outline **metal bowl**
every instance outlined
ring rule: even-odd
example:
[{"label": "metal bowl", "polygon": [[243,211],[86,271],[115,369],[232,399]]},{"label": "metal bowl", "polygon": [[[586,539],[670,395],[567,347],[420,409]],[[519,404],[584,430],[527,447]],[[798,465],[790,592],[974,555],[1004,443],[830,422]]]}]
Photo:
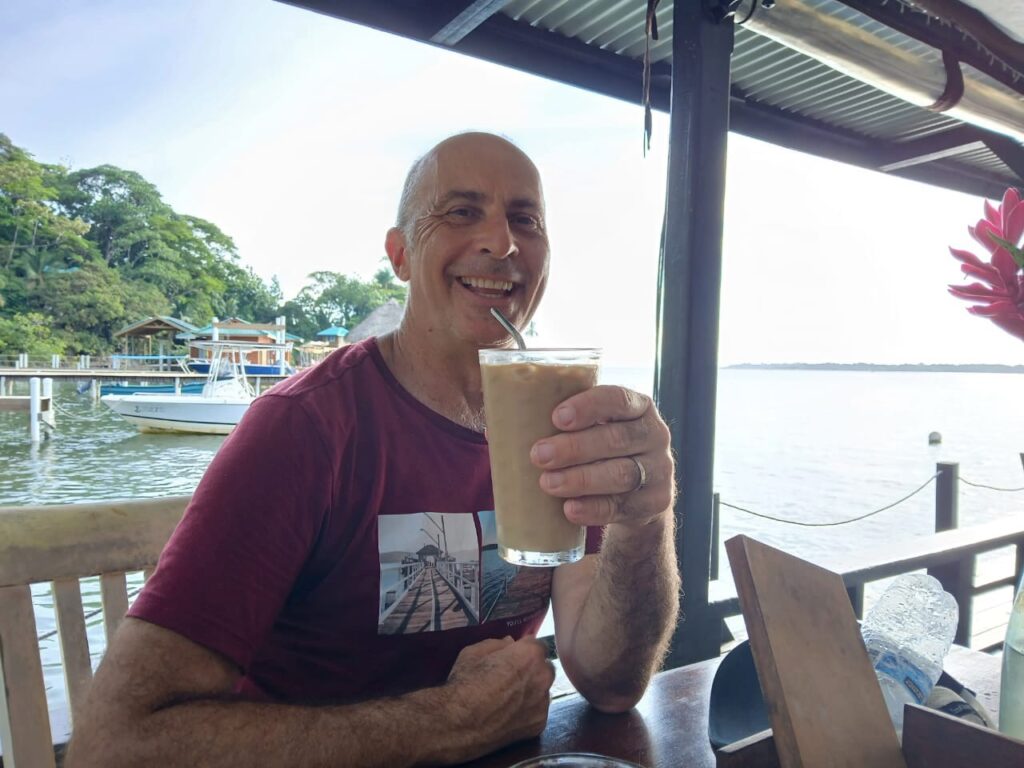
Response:
[{"label": "metal bowl", "polygon": [[616,758],[590,753],[560,753],[534,757],[515,764],[509,768],[643,768],[637,764]]}]

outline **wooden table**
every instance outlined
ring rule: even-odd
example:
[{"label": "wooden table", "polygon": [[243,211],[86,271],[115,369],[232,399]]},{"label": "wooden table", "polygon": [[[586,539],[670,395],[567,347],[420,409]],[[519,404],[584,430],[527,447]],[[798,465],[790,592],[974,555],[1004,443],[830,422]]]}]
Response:
[{"label": "wooden table", "polygon": [[[715,768],[715,757],[708,738],[708,702],[711,683],[720,659],[714,659],[660,673],[655,677],[644,697],[634,710],[620,715],[605,715],[593,709],[577,693],[552,701],[547,728],[539,738],[515,745],[467,764],[476,768],[505,768],[529,757],[560,752],[591,752],[623,758],[649,768]],[[1001,660],[997,657],[954,646],[946,660],[945,669],[969,688],[977,692],[977,698],[994,716],[998,710],[998,692]]]}]

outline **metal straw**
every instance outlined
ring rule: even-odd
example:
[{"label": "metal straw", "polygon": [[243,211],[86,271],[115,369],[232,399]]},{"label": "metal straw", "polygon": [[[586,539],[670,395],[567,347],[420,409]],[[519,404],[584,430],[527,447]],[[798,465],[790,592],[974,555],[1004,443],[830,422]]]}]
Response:
[{"label": "metal straw", "polygon": [[520,333],[511,323],[508,319],[506,319],[498,309],[493,307],[489,309],[493,316],[514,339],[520,350],[526,350],[526,345]]}]

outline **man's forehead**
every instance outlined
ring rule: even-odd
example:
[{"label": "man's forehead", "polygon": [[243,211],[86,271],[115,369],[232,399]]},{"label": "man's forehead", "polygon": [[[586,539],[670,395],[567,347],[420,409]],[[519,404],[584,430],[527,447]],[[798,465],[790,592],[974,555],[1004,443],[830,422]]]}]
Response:
[{"label": "man's forehead", "polygon": [[421,181],[428,199],[435,202],[458,196],[485,202],[499,197],[506,202],[522,206],[543,207],[543,195],[539,173],[530,159],[515,146],[497,137],[485,136],[481,138],[457,137],[438,146],[432,154]]}]

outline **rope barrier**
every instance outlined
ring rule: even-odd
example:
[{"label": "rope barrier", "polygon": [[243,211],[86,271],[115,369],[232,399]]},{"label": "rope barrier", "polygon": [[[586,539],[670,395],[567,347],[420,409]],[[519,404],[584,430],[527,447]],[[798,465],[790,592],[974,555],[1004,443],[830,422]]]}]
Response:
[{"label": "rope barrier", "polygon": [[844,520],[829,522],[809,522],[786,519],[764,514],[742,507],[721,501],[720,504],[754,516],[776,522],[806,527],[831,527],[853,523],[873,516],[892,508],[909,499],[924,489],[938,477],[939,472],[930,477],[920,486],[910,493],[894,502],[865,514]]},{"label": "rope barrier", "polygon": [[52,401],[51,403],[55,410],[67,418],[80,421],[92,421],[95,419],[84,417],[71,413]]},{"label": "rope barrier", "polygon": [[[740,506],[723,501],[719,501],[720,505],[760,518],[776,522],[804,527],[833,527],[853,523],[873,516],[890,509],[908,500],[928,486],[931,482],[938,478],[940,473],[936,473],[926,480],[923,484],[907,495],[885,506],[862,515],[840,521],[824,522],[808,522],[782,518],[757,512]],[[1003,488],[974,482],[959,476],[958,481],[970,486],[1001,492],[1019,492],[1024,491],[1024,487],[1012,488]]]},{"label": "rope barrier", "polygon": [[959,481],[971,486],[1001,492],[1019,492],[1024,491],[1024,487],[1012,488],[1004,488],[973,482],[960,476]]}]

